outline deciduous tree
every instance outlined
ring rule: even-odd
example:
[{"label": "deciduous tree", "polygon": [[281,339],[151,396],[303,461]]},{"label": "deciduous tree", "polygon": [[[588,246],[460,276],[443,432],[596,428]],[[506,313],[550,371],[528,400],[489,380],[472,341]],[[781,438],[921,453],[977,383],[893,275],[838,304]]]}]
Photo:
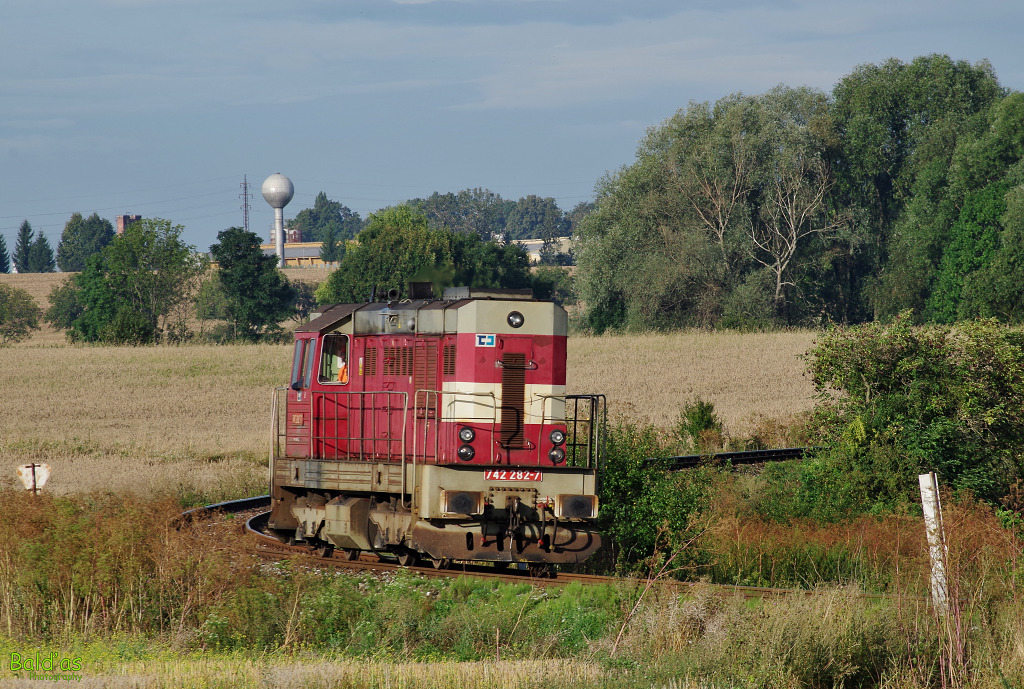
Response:
[{"label": "deciduous tree", "polygon": [[226,318],[232,325],[235,339],[257,340],[279,329],[278,323],[288,318],[294,311],[295,291],[281,272],[277,270],[276,257],[265,255],[260,248],[260,238],[255,234],[234,226],[218,233],[218,242],[211,246],[211,255],[218,264],[218,274],[221,287],[226,298]]},{"label": "deciduous tree", "polygon": [[750,237],[754,247],[753,258],[770,272],[774,282],[772,300],[776,313],[782,315],[786,300],[784,289],[795,286],[793,261],[812,236],[834,233],[844,225],[844,220],[830,205],[829,194],[833,185],[830,166],[824,158],[826,145],[822,138],[829,136],[827,102],[824,94],[806,89],[790,89],[779,87],[761,99],[765,107],[765,120],[762,132],[764,151],[755,171],[759,200],[757,211],[750,217]]},{"label": "deciduous tree", "polygon": [[317,290],[317,301],[321,304],[362,301],[369,298],[375,288],[379,295],[393,288],[405,294],[408,281],[428,281],[435,284],[435,292],[454,284],[474,287],[521,288],[530,286],[529,264],[524,250],[517,246],[485,241],[477,235],[430,228],[426,214],[410,206],[402,205],[371,214],[368,226],[358,237],[358,245],[348,252],[340,265]]},{"label": "deciduous tree", "polygon": [[[916,58],[908,63],[894,58],[878,64],[863,64],[839,81],[833,91],[832,115],[839,137],[839,152],[836,158],[837,191],[842,203],[863,214],[866,238],[851,269],[857,290],[863,290],[876,314],[893,314],[912,305],[902,301],[909,281],[918,294],[923,287],[916,275],[908,275],[903,259],[921,259],[929,250],[916,242],[918,234],[929,225],[936,209],[923,210],[914,221],[895,228],[910,201],[924,190],[918,185],[934,188],[934,176],[948,167],[950,156],[967,119],[986,110],[1005,94],[987,60],[972,64],[936,54]],[[892,238],[901,242],[906,237],[911,244],[893,246]],[[928,238],[924,244],[931,244],[937,238]],[[895,261],[889,258],[895,249]]]},{"label": "deciduous tree", "polygon": [[434,193],[426,199],[412,199],[405,204],[415,207],[426,214],[429,226],[436,229],[445,228],[457,232],[478,234],[481,238],[488,240],[500,235],[504,235],[508,216],[516,204],[487,189],[477,187],[460,191],[456,193]]},{"label": "deciduous tree", "polygon": [[342,241],[353,237],[362,229],[363,221],[359,215],[341,203],[330,199],[321,190],[315,199],[313,207],[300,211],[293,220],[289,221],[288,226],[302,231],[303,241],[312,242],[322,242],[329,228],[336,241]]},{"label": "deciduous tree", "polygon": [[52,306],[47,318],[54,324],[69,325],[68,334],[73,341],[143,344],[168,339],[184,339],[186,335],[182,313],[183,305],[192,301],[200,275],[206,270],[206,264],[193,247],[184,243],[180,237],[183,227],[162,219],[143,219],[132,224],[99,253],[87,258],[84,270],[74,278],[75,289],[57,289],[49,296]]},{"label": "deciduous tree", "polygon": [[520,199],[509,213],[505,226],[507,240],[513,240],[537,238],[549,241],[554,238],[568,235],[568,224],[563,213],[553,198],[542,198],[535,195],[529,195]]},{"label": "deciduous tree", "polygon": [[42,315],[41,310],[27,291],[4,283],[0,283],[0,347],[25,339],[31,331],[40,329],[39,322]]},{"label": "deciduous tree", "polygon": [[95,213],[84,219],[81,214],[76,211],[66,223],[57,249],[56,262],[62,272],[74,272],[83,270],[88,257],[98,252],[113,240],[114,228],[110,221],[101,218]]}]

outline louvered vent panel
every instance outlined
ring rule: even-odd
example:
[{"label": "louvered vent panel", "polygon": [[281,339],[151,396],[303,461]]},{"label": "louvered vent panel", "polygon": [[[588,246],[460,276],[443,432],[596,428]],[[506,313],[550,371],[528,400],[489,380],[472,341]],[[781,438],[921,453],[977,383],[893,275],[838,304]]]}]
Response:
[{"label": "louvered vent panel", "polygon": [[500,432],[500,441],[502,446],[506,448],[517,449],[524,447],[524,415],[526,355],[518,353],[504,353],[502,357],[502,398]]},{"label": "louvered vent panel", "polygon": [[437,387],[437,366],[438,362],[437,349],[437,343],[433,341],[417,342],[414,352],[413,373],[417,412],[420,417],[428,416],[432,417],[436,416],[436,395],[426,394],[419,391],[435,391]]},{"label": "louvered vent panel", "polygon": [[363,375],[371,377],[376,376],[377,372],[377,347],[367,347],[365,351],[364,358],[365,366]]},{"label": "louvered vent panel", "polygon": [[393,346],[395,347],[384,347],[384,357],[383,374],[386,376],[403,376],[412,375],[413,363],[413,352],[411,347]]},{"label": "louvered vent panel", "polygon": [[456,371],[455,367],[456,357],[456,346],[453,344],[446,344],[443,349],[443,375],[448,376],[454,376]]}]

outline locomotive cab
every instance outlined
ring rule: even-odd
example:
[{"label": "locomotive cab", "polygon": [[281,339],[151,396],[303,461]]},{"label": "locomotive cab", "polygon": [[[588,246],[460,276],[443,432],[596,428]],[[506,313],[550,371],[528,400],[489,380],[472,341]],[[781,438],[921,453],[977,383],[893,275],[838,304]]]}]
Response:
[{"label": "locomotive cab", "polygon": [[333,305],[296,331],[290,386],[276,390],[271,464],[273,509],[269,525],[283,538],[305,541],[326,550],[339,546],[355,557],[361,550],[389,553],[408,563],[424,555],[438,564],[453,560],[516,561],[547,563],[582,561],[601,545],[596,529],[598,469],[604,430],[604,397],[565,394],[567,319],[564,309],[553,303],[534,300],[528,292],[460,289],[446,291],[445,298]]}]

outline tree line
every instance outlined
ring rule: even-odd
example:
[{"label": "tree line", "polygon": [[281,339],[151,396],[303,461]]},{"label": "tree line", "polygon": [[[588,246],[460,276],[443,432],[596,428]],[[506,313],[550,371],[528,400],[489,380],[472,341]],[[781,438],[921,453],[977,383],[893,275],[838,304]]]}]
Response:
[{"label": "tree line", "polygon": [[74,342],[133,344],[178,343],[196,339],[207,341],[272,340],[286,336],[280,324],[290,319],[305,320],[317,303],[360,302],[396,289],[404,298],[410,281],[433,282],[436,295],[450,285],[496,288],[532,287],[539,297],[569,299],[559,267],[532,273],[527,254],[521,246],[484,240],[480,235],[431,226],[427,215],[412,205],[400,205],[371,214],[357,241],[343,256],[340,267],[320,286],[289,280],[277,267],[277,256],[264,254],[259,236],[234,226],[219,233],[208,257],[180,239],[183,227],[162,219],[143,219],[135,222],[85,259],[84,267],[50,292],[48,309],[43,315],[24,291],[6,285],[0,293],[0,345],[23,338],[39,326],[40,315]]},{"label": "tree line", "polygon": [[906,63],[896,59],[860,66],[840,80],[831,93],[782,85],[760,95],[732,94],[712,103],[692,103],[646,133],[633,163],[605,176],[597,185],[596,208],[580,223],[576,248],[580,296],[586,304],[585,324],[594,330],[667,328],[688,326],[753,328],[862,322],[891,318],[906,310],[919,322],[945,323],[986,315],[1017,323],[1024,317],[1020,252],[1024,235],[1024,95],[1001,87],[990,64],[955,61],[944,55],[929,55]]},{"label": "tree line", "polygon": [[[1024,95],[1001,86],[988,62],[970,63],[932,54],[912,60],[861,65],[840,80],[831,93],[782,85],[758,95],[732,94],[714,102],[692,103],[646,133],[633,163],[603,177],[596,186],[596,200],[563,213],[553,199],[529,196],[513,202],[481,187],[416,199],[363,217],[320,192],[312,208],[302,210],[289,224],[322,245],[322,257],[346,269],[320,286],[314,298],[325,300],[366,299],[374,286],[400,288],[412,278],[517,287],[532,283],[540,294],[583,303],[580,325],[591,330],[696,327],[759,328],[889,320],[906,311],[915,322],[946,323],[977,317],[995,317],[1012,324],[1024,319],[1024,274],[1024,152]],[[114,236],[107,220],[75,214],[66,226],[54,262],[63,269],[87,272],[88,258],[104,252]],[[575,277],[551,270],[532,276],[513,241],[528,237],[545,238],[544,263],[577,262]],[[34,236],[25,221],[13,257],[18,267],[52,269],[46,237]],[[221,286],[210,284],[197,289],[197,313],[216,319],[226,314]],[[574,236],[576,256],[558,255],[552,238]],[[149,314],[145,331],[167,333],[174,328]],[[314,301],[313,288],[297,286],[300,312]]]},{"label": "tree line", "polygon": [[[581,202],[569,212],[563,212],[553,198],[530,195],[513,202],[485,189],[475,188],[452,193],[436,192],[426,199],[416,198],[399,204],[415,208],[424,214],[430,227],[477,235],[484,239],[508,242],[530,239],[542,239],[541,264],[564,265],[572,261],[571,255],[561,253],[555,240],[573,233],[578,222],[593,206],[588,202]],[[23,221],[16,238],[16,249],[9,255],[4,238],[0,234],[0,272],[9,272],[12,265],[17,272],[77,272],[83,270],[87,259],[112,241],[115,232],[112,223],[94,213],[87,218],[75,211],[65,225],[55,254],[44,234],[33,230],[28,220]],[[300,230],[304,241],[322,244],[320,255],[326,263],[338,263],[344,255],[348,240],[353,240],[370,222],[342,203],[331,199],[321,190],[310,208],[304,209],[285,223],[288,228]]]}]

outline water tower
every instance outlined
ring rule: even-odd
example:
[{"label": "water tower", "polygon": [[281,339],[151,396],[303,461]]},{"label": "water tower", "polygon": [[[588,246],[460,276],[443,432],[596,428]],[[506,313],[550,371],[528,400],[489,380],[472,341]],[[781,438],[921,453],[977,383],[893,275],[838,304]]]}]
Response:
[{"label": "water tower", "polygon": [[278,267],[284,267],[284,242],[283,209],[291,200],[294,194],[294,187],[289,178],[279,173],[273,173],[263,182],[261,191],[265,200],[274,210],[274,225],[273,236],[276,252],[278,256]]}]

